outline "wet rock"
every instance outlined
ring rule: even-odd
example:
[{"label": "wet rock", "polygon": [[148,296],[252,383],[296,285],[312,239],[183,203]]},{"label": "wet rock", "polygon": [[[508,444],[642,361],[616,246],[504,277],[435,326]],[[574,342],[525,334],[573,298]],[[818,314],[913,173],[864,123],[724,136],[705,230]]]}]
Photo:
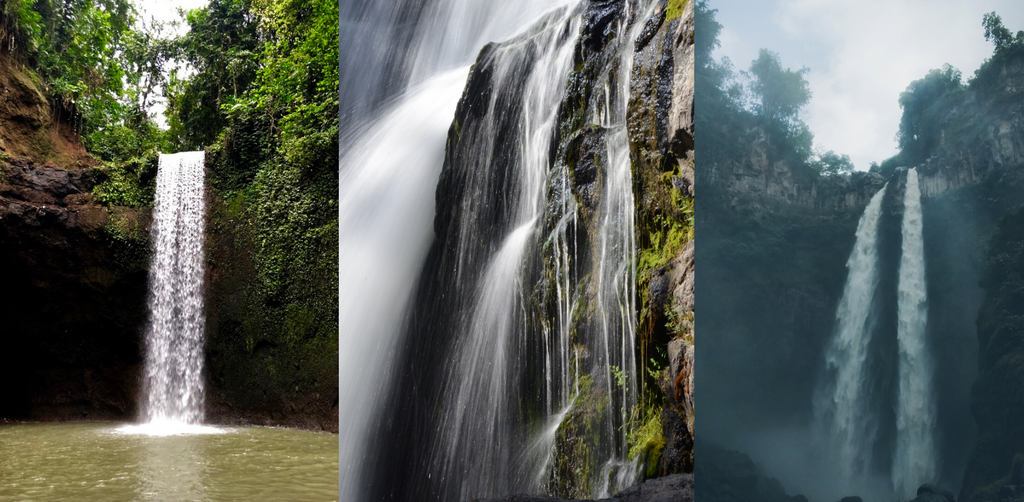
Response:
[{"label": "wet rock", "polygon": [[[0,331],[0,380],[7,383],[0,388],[0,416],[13,420],[130,419],[135,412],[145,316],[148,211],[130,208],[111,208],[94,203],[90,190],[100,175],[92,169],[60,168],[51,163],[40,165],[26,159],[13,159],[3,165],[0,180],[0,260],[5,287],[0,292],[0,318],[4,318],[4,329]],[[117,238],[107,228],[113,221],[122,232]]]},{"label": "wet rock", "polygon": [[665,398],[662,415],[663,432],[666,442],[658,468],[658,475],[692,471],[694,463],[692,438],[694,431],[694,380],[692,371],[694,358],[694,248],[692,240],[669,250],[657,248],[668,240],[666,225],[684,229],[689,217],[681,209],[694,194],[693,110],[694,104],[694,49],[693,44],[694,2],[687,2],[680,18],[668,20],[663,7],[647,23],[636,40],[627,122],[630,134],[630,153],[633,164],[634,197],[638,222],[637,237],[641,252],[671,257],[648,270],[638,269],[639,288],[647,294],[642,295],[640,330],[669,356],[668,367],[663,370],[659,385]]},{"label": "wet rock", "polygon": [[[694,479],[693,474],[676,474],[656,479],[650,480],[625,490],[609,498],[595,500],[582,500],[578,502],[692,502],[694,498]],[[472,502],[570,502],[570,499],[566,499],[532,495],[515,495],[510,497],[487,499],[476,499]]]},{"label": "wet rock", "polygon": [[916,498],[911,502],[956,502],[953,494],[951,491],[933,484],[926,483],[918,488]]}]

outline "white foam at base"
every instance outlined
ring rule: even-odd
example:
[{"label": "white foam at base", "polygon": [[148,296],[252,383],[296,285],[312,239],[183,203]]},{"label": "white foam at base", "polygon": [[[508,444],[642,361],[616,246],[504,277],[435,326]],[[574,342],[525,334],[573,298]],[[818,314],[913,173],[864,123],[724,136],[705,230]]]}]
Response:
[{"label": "white foam at base", "polygon": [[170,421],[154,421],[149,423],[139,424],[127,424],[114,429],[114,433],[129,435],[137,435],[157,437],[188,435],[211,435],[231,433],[235,430],[230,428]]}]

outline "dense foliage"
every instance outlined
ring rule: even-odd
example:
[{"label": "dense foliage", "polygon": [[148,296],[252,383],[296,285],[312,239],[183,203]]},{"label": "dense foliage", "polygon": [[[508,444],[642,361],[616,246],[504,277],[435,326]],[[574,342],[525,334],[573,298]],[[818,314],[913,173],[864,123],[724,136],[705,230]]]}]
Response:
[{"label": "dense foliage", "polygon": [[[189,34],[175,42],[178,52],[198,71],[185,80],[173,75],[168,89],[171,143],[183,148],[207,148],[212,186],[229,202],[223,217],[246,226],[224,225],[219,230],[252,251],[244,261],[255,274],[243,284],[241,297],[219,305],[221,322],[213,342],[230,388],[242,389],[258,402],[268,390],[287,395],[336,388],[337,319],[338,61],[337,0],[213,0],[205,9],[188,13]],[[222,258],[239,274],[237,251]],[[254,376],[261,384],[245,387]]]},{"label": "dense foliage", "polygon": [[933,69],[923,78],[912,82],[899,97],[899,104],[902,109],[902,115],[896,139],[901,152],[872,168],[885,176],[890,176],[896,167],[919,165],[934,153],[940,142],[940,132],[943,125],[943,115],[948,112],[952,104],[959,101],[963,92],[969,90],[984,98],[991,94],[1000,94],[995,84],[1005,65],[1024,56],[1024,31],[1019,31],[1015,36],[1003,25],[1001,17],[993,12],[983,15],[982,24],[985,30],[985,39],[994,43],[994,54],[982,64],[965,86],[961,72],[948,64],[939,69]]},{"label": "dense foliage", "polygon": [[[0,50],[24,63],[38,75],[56,119],[71,124],[80,133],[89,152],[105,162],[106,181],[95,189],[100,203],[141,207],[152,204],[157,153],[206,149],[208,180],[214,191],[211,209],[210,262],[214,293],[210,308],[216,321],[209,336],[215,378],[262,400],[271,392],[281,395],[336,389],[337,319],[338,14],[338,0],[211,0],[205,7],[182,13],[187,32],[175,38],[162,23],[144,21],[131,0],[4,0],[0,7]],[[160,128],[152,106],[161,97],[166,100],[166,128]]]},{"label": "dense foliage", "polygon": [[778,54],[764,48],[746,71],[736,72],[732,62],[726,57],[715,60],[713,53],[720,45],[719,36],[723,26],[715,20],[717,10],[708,8],[706,1],[697,2],[695,18],[696,25],[695,58],[696,101],[701,104],[696,109],[696,121],[706,126],[697,128],[698,141],[703,145],[702,150],[715,161],[738,154],[733,138],[760,131],[766,134],[777,148],[793,165],[798,166],[808,175],[848,173],[854,169],[849,157],[831,151],[817,153],[813,147],[813,134],[800,117],[800,112],[809,103],[812,94],[805,76],[810,70],[805,67],[797,71],[784,67]]}]

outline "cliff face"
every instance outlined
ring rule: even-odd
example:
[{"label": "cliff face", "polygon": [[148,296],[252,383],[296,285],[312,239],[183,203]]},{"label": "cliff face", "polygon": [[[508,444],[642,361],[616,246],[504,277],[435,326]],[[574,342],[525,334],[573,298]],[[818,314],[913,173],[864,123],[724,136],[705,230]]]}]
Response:
[{"label": "cliff face", "polygon": [[668,357],[659,379],[648,383],[658,386],[664,403],[660,417],[665,447],[658,462],[657,473],[661,475],[693,471],[695,337],[694,332],[694,282],[695,259],[693,235],[694,159],[694,6],[692,2],[669,2],[649,20],[637,41],[630,84],[630,100],[627,112],[639,257],[637,273],[639,297],[638,327],[642,362],[662,352]]},{"label": "cliff face", "polygon": [[108,176],[88,154],[68,124],[53,118],[47,101],[31,71],[0,54],[0,259],[5,286],[0,294],[0,344],[0,377],[5,383],[0,390],[0,418],[41,420],[120,419],[134,416],[141,359],[141,334],[145,319],[148,210],[105,205],[96,201],[92,190]]},{"label": "cliff face", "polygon": [[970,410],[978,430],[978,437],[969,455],[958,500],[977,501],[1019,496],[1019,487],[1007,496],[1004,486],[1020,485],[1020,454],[1024,452],[1024,431],[1022,427],[1021,368],[1019,362],[1024,350],[1020,342],[1020,279],[1024,271],[1019,250],[1024,224],[1020,208],[1024,198],[1024,59],[1006,61],[998,71],[998,80],[984,92],[970,92],[945,115],[941,143],[936,153],[918,169],[923,173],[921,190],[933,195],[936,203],[961,202],[959,209],[969,215],[977,239],[975,279],[982,289],[982,298],[968,312],[976,312],[977,360],[977,377],[971,390]]},{"label": "cliff face", "polygon": [[141,357],[141,335],[145,322],[148,211],[119,207],[109,207],[94,202],[91,190],[103,173],[95,169],[63,169],[52,164],[38,165],[23,159],[12,159],[3,165],[0,187],[0,254],[5,282],[0,305],[4,350],[0,352],[0,367],[6,384],[0,392],[0,416],[5,418],[47,420],[131,418],[135,413]]},{"label": "cliff face", "polygon": [[[238,425],[282,426],[338,433],[338,411],[337,346],[288,343],[303,339],[307,332],[318,328],[314,315],[307,311],[296,312],[285,322],[277,322],[267,307],[268,299],[260,294],[263,285],[257,272],[255,232],[243,193],[226,200],[208,189],[207,198],[206,257],[206,338],[207,420],[214,423]],[[337,307],[329,304],[306,307],[325,310]],[[326,274],[315,280],[326,282],[332,278]]]},{"label": "cliff face", "polygon": [[1007,62],[999,68],[996,85],[981,89],[969,89],[942,115],[939,145],[930,157],[920,166],[916,166],[919,173],[923,197],[933,197],[946,192],[969,187],[990,180],[997,180],[1001,183],[1020,183],[1021,174],[1019,167],[1024,164],[1024,81],[1024,61],[1018,58]]},{"label": "cliff face", "polygon": [[734,134],[737,141],[736,150],[743,153],[733,158],[711,163],[706,170],[707,183],[712,184],[716,190],[724,194],[727,211],[748,211],[753,214],[771,215],[777,212],[788,214],[859,214],[871,198],[887,181],[877,173],[855,172],[850,175],[820,176],[809,173],[803,166],[797,165],[777,146],[770,135],[762,127],[753,127],[747,131],[726,133]]},{"label": "cliff face", "polygon": [[[692,470],[692,327],[693,291],[692,204],[693,190],[692,5],[678,0],[657,2],[596,0],[582,2],[557,29],[548,18],[521,38],[485,46],[472,69],[448,136],[444,165],[436,192],[435,238],[417,294],[398,381],[392,385],[389,423],[382,425],[380,459],[373,471],[390,473],[375,484],[379,498],[452,498],[523,491],[526,485],[561,497],[584,498],[621,487],[622,479],[632,479],[631,462],[610,464],[627,451],[647,477]],[[491,289],[517,237],[528,231],[508,293],[513,298],[498,305]],[[523,150],[522,144],[537,146],[529,120],[545,117],[529,106],[542,95],[553,99],[542,113],[554,112],[548,149]],[[548,430],[553,454],[547,466],[515,460],[537,454],[516,449],[541,431]],[[660,416],[633,406],[639,394],[659,396],[659,379],[650,375],[663,369],[671,395]],[[553,74],[548,43],[565,49],[567,74],[551,80],[542,92],[536,85],[536,64]],[[657,425],[657,433],[641,439],[626,439],[641,423]],[[489,341],[471,357],[464,356],[478,334]],[[539,150],[543,152],[543,173],[530,172]],[[528,201],[540,194],[536,212]],[[636,331],[636,343],[628,343],[630,330]],[[397,468],[405,482],[393,483]],[[457,396],[462,410],[449,408]],[[628,250],[635,258],[617,261]]]}]

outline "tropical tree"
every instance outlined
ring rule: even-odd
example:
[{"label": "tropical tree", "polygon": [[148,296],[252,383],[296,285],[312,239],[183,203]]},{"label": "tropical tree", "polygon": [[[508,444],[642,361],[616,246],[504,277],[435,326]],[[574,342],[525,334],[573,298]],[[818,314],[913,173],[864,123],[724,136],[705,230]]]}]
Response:
[{"label": "tropical tree", "polygon": [[766,49],[761,49],[758,58],[753,61],[746,75],[750,78],[749,90],[756,101],[753,105],[755,113],[770,123],[782,125],[786,129],[796,125],[799,111],[809,102],[811,95],[809,85],[804,77],[810,70],[805,67],[795,71],[783,68],[778,54]]}]

